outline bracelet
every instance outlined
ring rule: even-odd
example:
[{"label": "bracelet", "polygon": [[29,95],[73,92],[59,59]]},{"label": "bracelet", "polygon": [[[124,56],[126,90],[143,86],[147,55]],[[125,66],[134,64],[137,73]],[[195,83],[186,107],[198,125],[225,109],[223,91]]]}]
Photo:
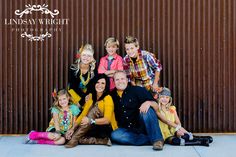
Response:
[{"label": "bracelet", "polygon": [[94,119],[90,119],[90,124],[93,125],[94,124],[95,126],[96,122]]},{"label": "bracelet", "polygon": [[181,127],[180,123],[179,125],[176,126],[175,131],[178,131]]}]

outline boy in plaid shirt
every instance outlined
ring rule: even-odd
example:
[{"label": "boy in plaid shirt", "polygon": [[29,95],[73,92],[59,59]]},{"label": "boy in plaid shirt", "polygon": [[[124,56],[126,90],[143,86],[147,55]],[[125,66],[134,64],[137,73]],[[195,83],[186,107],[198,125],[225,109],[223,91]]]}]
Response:
[{"label": "boy in plaid shirt", "polygon": [[126,72],[128,78],[132,85],[136,85],[138,86],[145,87],[147,90],[157,92],[161,92],[163,88],[159,87],[158,82],[160,78],[160,72],[162,69],[162,67],[159,60],[157,60],[153,54],[149,52],[144,50],[140,50],[138,41],[135,37],[127,36],[125,40],[125,48],[127,55],[123,58],[124,64],[124,69]]}]

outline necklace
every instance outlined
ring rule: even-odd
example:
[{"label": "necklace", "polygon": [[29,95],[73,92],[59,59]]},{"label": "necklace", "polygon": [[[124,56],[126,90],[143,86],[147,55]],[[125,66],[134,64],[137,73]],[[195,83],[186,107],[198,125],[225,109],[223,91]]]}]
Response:
[{"label": "necklace", "polygon": [[82,74],[82,72],[80,72],[80,81],[81,79],[80,87],[83,91],[84,92],[88,91],[87,90],[86,85],[89,83],[90,79],[90,72],[88,72],[87,76],[88,74],[86,81],[84,78]]}]

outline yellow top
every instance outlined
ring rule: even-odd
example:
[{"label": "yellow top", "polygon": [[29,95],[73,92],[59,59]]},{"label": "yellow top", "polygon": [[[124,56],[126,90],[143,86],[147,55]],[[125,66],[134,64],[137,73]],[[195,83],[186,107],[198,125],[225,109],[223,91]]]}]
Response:
[{"label": "yellow top", "polygon": [[[114,104],[111,96],[110,95],[106,95],[108,96],[105,96],[103,100],[98,101],[98,107],[103,114],[105,118],[107,118],[109,120],[113,130],[114,130],[118,128],[117,123],[115,119],[114,108]],[[92,94],[90,94],[90,99],[85,103],[84,108],[82,112],[78,118],[76,119],[76,123],[77,123],[81,124],[80,123],[83,117],[85,117],[88,113],[89,110],[93,103],[92,96]]]},{"label": "yellow top", "polygon": [[[173,127],[171,127],[165,123],[163,123],[160,119],[159,121],[159,125],[164,139],[165,141],[168,137],[173,136],[174,136],[175,132],[175,128]],[[175,106],[170,106],[170,109],[169,110],[164,112],[163,110],[159,110],[160,113],[164,116],[165,116],[166,119],[172,122],[175,122],[175,114],[176,110]]]},{"label": "yellow top", "polygon": [[68,91],[72,98],[73,103],[76,104],[81,100],[81,97],[72,89],[68,90]]}]

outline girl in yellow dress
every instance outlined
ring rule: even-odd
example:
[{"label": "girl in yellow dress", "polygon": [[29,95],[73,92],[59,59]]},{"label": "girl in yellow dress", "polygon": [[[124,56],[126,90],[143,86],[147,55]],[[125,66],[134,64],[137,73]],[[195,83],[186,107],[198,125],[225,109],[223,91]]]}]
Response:
[{"label": "girl in yellow dress", "polygon": [[184,146],[191,145],[198,145],[209,146],[209,144],[213,141],[212,137],[208,136],[195,136],[193,135],[182,127],[178,116],[176,111],[176,107],[172,104],[172,99],[170,90],[167,88],[163,88],[162,92],[160,92],[159,97],[157,114],[159,118],[159,123],[165,143],[173,145],[186,145]]}]

